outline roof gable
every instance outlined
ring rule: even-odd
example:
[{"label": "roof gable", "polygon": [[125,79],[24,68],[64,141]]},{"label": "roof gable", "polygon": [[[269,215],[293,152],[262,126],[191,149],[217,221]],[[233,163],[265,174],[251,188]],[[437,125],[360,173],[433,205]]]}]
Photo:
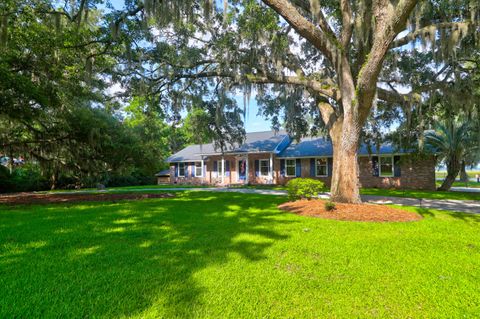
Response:
[{"label": "roof gable", "polygon": [[274,131],[266,131],[264,132],[259,132],[247,133],[245,141],[241,146],[235,148],[230,152],[274,152],[279,144],[286,139],[290,139],[288,135],[285,131],[280,131],[275,133]]},{"label": "roof gable", "polygon": [[[226,154],[267,152],[278,153],[284,149],[290,142],[290,139],[288,135],[285,131],[266,131],[262,132],[254,132],[246,134],[245,142],[242,145],[230,147],[227,151],[223,152]],[[200,161],[203,155],[221,154],[221,151],[215,148],[213,143],[206,144],[197,144],[188,146],[176,153],[170,156],[167,160],[167,162]]]}]

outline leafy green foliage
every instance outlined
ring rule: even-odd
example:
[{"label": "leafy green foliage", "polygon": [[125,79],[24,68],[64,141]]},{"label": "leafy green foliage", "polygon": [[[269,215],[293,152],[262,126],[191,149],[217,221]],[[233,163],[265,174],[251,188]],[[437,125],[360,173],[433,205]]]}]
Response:
[{"label": "leafy green foliage", "polygon": [[335,209],[336,208],[336,204],[335,203],[330,201],[326,201],[324,205],[324,206],[327,211],[331,211]]},{"label": "leafy green foliage", "polygon": [[313,198],[318,196],[319,193],[325,191],[325,187],[324,183],[318,180],[313,179],[309,178],[297,178],[290,180],[287,184],[287,189],[289,200],[307,199],[309,200]]},{"label": "leafy green foliage", "polygon": [[[144,97],[122,100],[117,96],[110,96],[106,89],[114,83],[118,84],[119,79],[113,69],[116,64],[115,56],[120,50],[119,42],[126,40],[127,35],[121,32],[114,37],[110,33],[110,24],[119,19],[116,15],[107,14],[97,9],[98,1],[70,1],[60,8],[56,2],[39,0],[5,0],[0,6],[2,37],[7,37],[0,47],[0,153],[13,157],[23,156],[28,163],[38,163],[33,165],[36,175],[30,175],[30,168],[17,168],[9,178],[10,184],[2,183],[3,191],[89,186],[101,183],[109,185],[142,184],[153,182],[153,174],[165,167],[164,159],[187,142],[185,138],[179,138],[163,113],[154,108],[145,111],[145,105],[154,105],[151,100]],[[26,175],[31,177],[31,184],[28,184]],[[126,101],[131,103],[125,107]]]}]

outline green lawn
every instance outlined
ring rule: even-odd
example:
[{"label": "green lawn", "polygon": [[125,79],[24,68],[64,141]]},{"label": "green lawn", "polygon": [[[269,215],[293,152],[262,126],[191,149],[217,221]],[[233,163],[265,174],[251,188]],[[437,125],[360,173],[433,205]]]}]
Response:
[{"label": "green lawn", "polygon": [[278,190],[287,190],[287,187],[284,185],[271,185],[265,184],[267,185],[237,185],[230,187],[233,188],[241,188],[254,189],[258,189],[263,190],[261,189]]},{"label": "green lawn", "polygon": [[[455,181],[452,186],[455,187],[465,187],[476,188],[480,188],[480,183],[474,182],[466,182],[468,183],[463,182]],[[442,183],[441,181],[437,181],[436,183],[437,187],[441,185]]]},{"label": "green lawn", "polygon": [[468,192],[444,191],[437,191],[415,190],[406,190],[384,189],[369,188],[367,189],[360,189],[361,194],[366,195],[388,196],[403,197],[412,198],[435,199],[443,200],[447,199],[462,200],[480,200],[480,193]]},{"label": "green lawn", "polygon": [[286,198],[272,196],[200,192],[179,192],[177,198],[109,203],[57,204],[46,206],[0,207],[0,318],[69,317],[138,318],[180,317],[225,318],[341,318],[378,317],[408,318],[431,317],[442,318],[477,317],[480,312],[480,215],[439,212],[417,209],[425,218],[420,222],[400,223],[374,223],[346,222],[304,217],[279,211],[275,206]]},{"label": "green lawn", "polygon": [[[445,171],[437,171],[435,172],[436,178],[445,178],[447,174],[447,172]],[[468,174],[470,178],[474,178],[476,174],[480,174],[480,171],[476,171],[472,170],[471,171],[467,171],[467,175]]]},{"label": "green lawn", "polygon": [[[176,188],[200,188],[213,187],[208,185],[200,185],[178,184],[162,184],[160,185],[154,184],[152,185],[143,185],[129,186],[107,187],[106,190],[109,191],[117,191],[146,190],[155,189]],[[45,191],[46,193],[67,192],[75,192],[92,191],[96,191],[96,188],[83,188],[78,190],[74,190],[58,189],[49,191]]]},{"label": "green lawn", "polygon": [[[476,200],[480,200],[480,193],[462,192],[446,191],[448,192],[434,191],[412,190],[378,189],[373,188],[359,190],[361,194],[366,195],[391,196],[415,198],[438,199]],[[213,187],[211,186],[179,185],[170,185],[154,185],[138,186],[118,187],[106,188],[109,193],[141,192],[152,192],[156,190],[161,191],[166,188],[198,188]],[[281,190],[287,190],[286,186],[278,185],[247,185],[243,186],[234,186],[230,188],[264,189]],[[83,189],[79,191],[71,190],[63,190],[53,191],[53,193],[58,192],[78,192],[96,190],[94,189]]]}]

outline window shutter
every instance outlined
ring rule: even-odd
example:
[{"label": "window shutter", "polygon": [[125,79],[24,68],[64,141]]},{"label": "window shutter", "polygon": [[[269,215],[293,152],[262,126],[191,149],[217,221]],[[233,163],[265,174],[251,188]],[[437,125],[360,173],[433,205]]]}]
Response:
[{"label": "window shutter", "polygon": [[187,177],[189,176],[189,167],[190,163],[189,162],[185,162],[184,165],[184,176]]},{"label": "window shutter", "polygon": [[330,156],[327,160],[327,172],[328,176],[332,176],[333,174],[333,158],[331,157]]},{"label": "window shutter", "polygon": [[378,156],[372,156],[372,166],[373,176],[379,176],[379,167]]},{"label": "window shutter", "polygon": [[400,160],[400,156],[394,156],[394,176],[396,177],[400,177],[401,175],[401,169]]},{"label": "window shutter", "polygon": [[175,177],[178,177],[178,163],[175,163],[174,165],[175,173]]},{"label": "window shutter", "polygon": [[228,178],[230,175],[230,162],[231,161],[227,160],[225,162],[225,173]]},{"label": "window shutter", "polygon": [[213,164],[213,172],[215,177],[219,176],[218,175],[218,165],[217,161],[214,161]]},{"label": "window shutter", "polygon": [[281,176],[285,176],[285,159],[280,159],[280,174]]},{"label": "window shutter", "polygon": [[259,177],[258,176],[260,175],[259,170],[259,160],[255,160],[255,176]]},{"label": "window shutter", "polygon": [[310,175],[311,177],[315,177],[316,176],[315,159],[316,158],[311,158],[310,161]]},{"label": "window shutter", "polygon": [[296,177],[301,177],[301,159],[296,159]]}]

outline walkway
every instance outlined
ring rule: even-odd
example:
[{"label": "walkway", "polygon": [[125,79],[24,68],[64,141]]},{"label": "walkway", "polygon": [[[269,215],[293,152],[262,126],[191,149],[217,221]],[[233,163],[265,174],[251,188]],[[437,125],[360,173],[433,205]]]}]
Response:
[{"label": "walkway", "polygon": [[[470,213],[480,214],[480,201],[466,200],[448,200],[426,199],[422,199],[394,197],[367,195],[362,195],[362,200],[365,202],[377,204],[392,204],[406,206],[414,206],[429,209],[435,209],[452,211]],[[191,188],[174,187],[170,188],[145,188],[124,190],[125,192],[146,191],[199,191],[222,192],[229,192],[249,194],[260,194],[267,195],[286,196],[287,192],[283,190],[260,189],[240,188],[222,188],[218,187],[198,188]],[[84,191],[72,191],[75,193],[92,193],[115,192],[119,192],[118,189],[100,191],[96,190]],[[319,196],[321,198],[326,199],[330,198],[328,193],[324,193]],[[73,192],[54,192],[57,194],[70,194]]]},{"label": "walkway", "polygon": [[468,187],[453,187],[449,190],[459,192],[463,192],[480,193],[480,188]]},{"label": "walkway", "polygon": [[371,196],[373,195],[362,195],[362,200],[370,203],[381,204],[392,204],[406,206],[413,206],[420,207],[428,209],[435,209],[452,211],[470,213],[480,214],[480,201],[466,200],[448,200],[426,199],[405,198],[397,197]]}]

